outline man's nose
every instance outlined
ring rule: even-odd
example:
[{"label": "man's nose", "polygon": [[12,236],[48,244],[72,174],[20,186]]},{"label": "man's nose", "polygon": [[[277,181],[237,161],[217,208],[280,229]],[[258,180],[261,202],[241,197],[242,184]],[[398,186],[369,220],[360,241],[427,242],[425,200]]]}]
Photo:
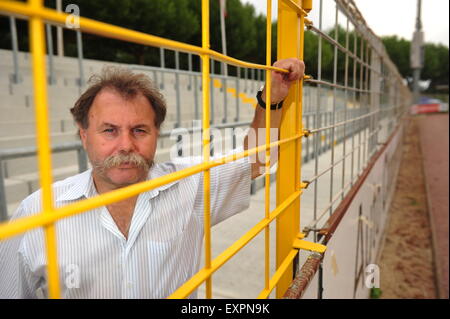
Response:
[{"label": "man's nose", "polygon": [[124,133],[120,135],[118,148],[119,151],[127,153],[131,152],[135,150],[134,148],[135,148],[133,137],[128,133]]}]

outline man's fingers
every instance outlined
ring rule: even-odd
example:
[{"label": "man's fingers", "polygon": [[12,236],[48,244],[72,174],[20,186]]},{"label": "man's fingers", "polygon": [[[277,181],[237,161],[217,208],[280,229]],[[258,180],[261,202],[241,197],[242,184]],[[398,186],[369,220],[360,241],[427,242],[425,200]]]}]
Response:
[{"label": "man's fingers", "polygon": [[304,74],[304,65],[303,61],[293,58],[284,60],[277,61],[274,65],[274,66],[285,69],[289,70],[289,74],[283,73],[282,74],[284,79],[290,81],[295,81],[301,78]]},{"label": "man's fingers", "polygon": [[292,71],[288,74],[288,80],[291,81],[295,81],[299,79],[300,77],[300,70],[296,69]]},{"label": "man's fingers", "polygon": [[289,79],[290,81],[294,81],[300,79],[304,74],[304,63],[301,61],[296,59],[294,60],[293,60],[292,64],[289,70],[291,71],[289,74]]}]

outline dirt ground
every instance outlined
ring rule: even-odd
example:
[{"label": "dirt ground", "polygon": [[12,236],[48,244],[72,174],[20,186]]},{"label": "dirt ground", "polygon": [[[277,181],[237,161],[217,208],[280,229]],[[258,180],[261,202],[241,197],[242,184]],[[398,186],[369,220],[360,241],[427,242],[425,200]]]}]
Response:
[{"label": "dirt ground", "polygon": [[390,217],[385,241],[379,262],[380,272],[381,298],[415,298],[437,298],[433,260],[431,232],[426,197],[418,126],[416,118],[411,118],[405,135],[403,147],[403,155],[394,196],[391,206]]}]

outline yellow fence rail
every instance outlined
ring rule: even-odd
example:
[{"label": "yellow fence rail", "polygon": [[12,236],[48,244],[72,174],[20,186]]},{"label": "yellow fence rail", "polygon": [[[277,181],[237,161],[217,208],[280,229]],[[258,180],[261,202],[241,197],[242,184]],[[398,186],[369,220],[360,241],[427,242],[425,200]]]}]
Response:
[{"label": "yellow fence rail", "polygon": [[[212,298],[212,274],[260,232],[265,229],[265,287],[259,297],[264,298],[268,297],[272,290],[278,285],[277,296],[282,296],[292,280],[292,262],[298,251],[292,244],[298,236],[299,222],[299,199],[303,185],[300,181],[300,170],[301,138],[304,134],[301,122],[302,80],[294,85],[284,103],[281,136],[279,141],[254,148],[239,154],[211,161],[209,157],[210,143],[209,125],[210,121],[209,106],[210,58],[236,66],[266,70],[266,87],[271,88],[271,71],[288,72],[271,66],[271,0],[267,0],[267,29],[266,66],[238,60],[210,49],[209,20],[209,0],[202,0],[202,46],[199,47],[146,34],[85,18],[80,17],[80,31],[148,46],[155,46],[199,55],[202,59],[203,103],[203,163],[156,179],[137,184],[60,208],[53,207],[50,142],[45,63],[44,23],[50,23],[64,27],[68,15],[43,7],[43,0],[30,0],[26,3],[10,1],[0,1],[0,13],[29,19],[34,89],[34,100],[36,109],[37,137],[40,179],[43,206],[40,214],[19,219],[11,223],[0,224],[0,241],[38,227],[44,227],[48,262],[49,298],[60,298],[60,287],[58,274],[55,224],[58,220],[131,197],[165,184],[204,171],[205,210],[204,215],[205,249],[205,266],[173,294],[169,298],[185,298],[202,283],[206,281],[206,298]],[[210,168],[245,157],[266,150],[266,200],[265,218],[216,258],[212,260],[211,255],[210,210]],[[311,0],[296,1],[288,0],[279,0],[278,58],[296,57],[302,60],[303,54],[303,39],[304,19],[311,7]],[[277,208],[271,212],[269,207],[270,189],[270,147],[280,146],[280,155],[278,179]],[[284,229],[277,232],[277,272],[270,278],[269,265],[269,224],[277,218],[277,229]],[[266,112],[266,127],[270,127],[270,112]],[[270,141],[270,130],[266,130],[266,141]],[[270,100],[270,89],[267,89],[267,99]]]}]

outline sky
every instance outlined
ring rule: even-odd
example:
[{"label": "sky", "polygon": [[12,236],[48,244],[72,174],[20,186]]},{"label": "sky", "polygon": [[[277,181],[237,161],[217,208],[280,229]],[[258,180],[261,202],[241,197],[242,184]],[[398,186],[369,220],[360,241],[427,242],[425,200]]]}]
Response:
[{"label": "sky", "polygon": [[[411,40],[415,27],[417,11],[417,0],[354,0],[358,8],[369,26],[377,36],[397,35],[399,37]],[[440,43],[449,46],[449,0],[422,0],[422,29],[424,32],[425,42]],[[333,26],[335,22],[335,5],[333,0],[323,0],[323,29]],[[313,0],[313,9],[308,17],[313,22],[315,26],[319,26],[319,17],[318,13],[320,0]],[[261,13],[266,14],[266,0],[241,0],[244,2],[251,3],[256,9],[257,13]],[[339,15],[338,20],[343,26],[347,25],[344,16]],[[272,0],[273,8],[273,15],[276,16],[277,0]]]}]

